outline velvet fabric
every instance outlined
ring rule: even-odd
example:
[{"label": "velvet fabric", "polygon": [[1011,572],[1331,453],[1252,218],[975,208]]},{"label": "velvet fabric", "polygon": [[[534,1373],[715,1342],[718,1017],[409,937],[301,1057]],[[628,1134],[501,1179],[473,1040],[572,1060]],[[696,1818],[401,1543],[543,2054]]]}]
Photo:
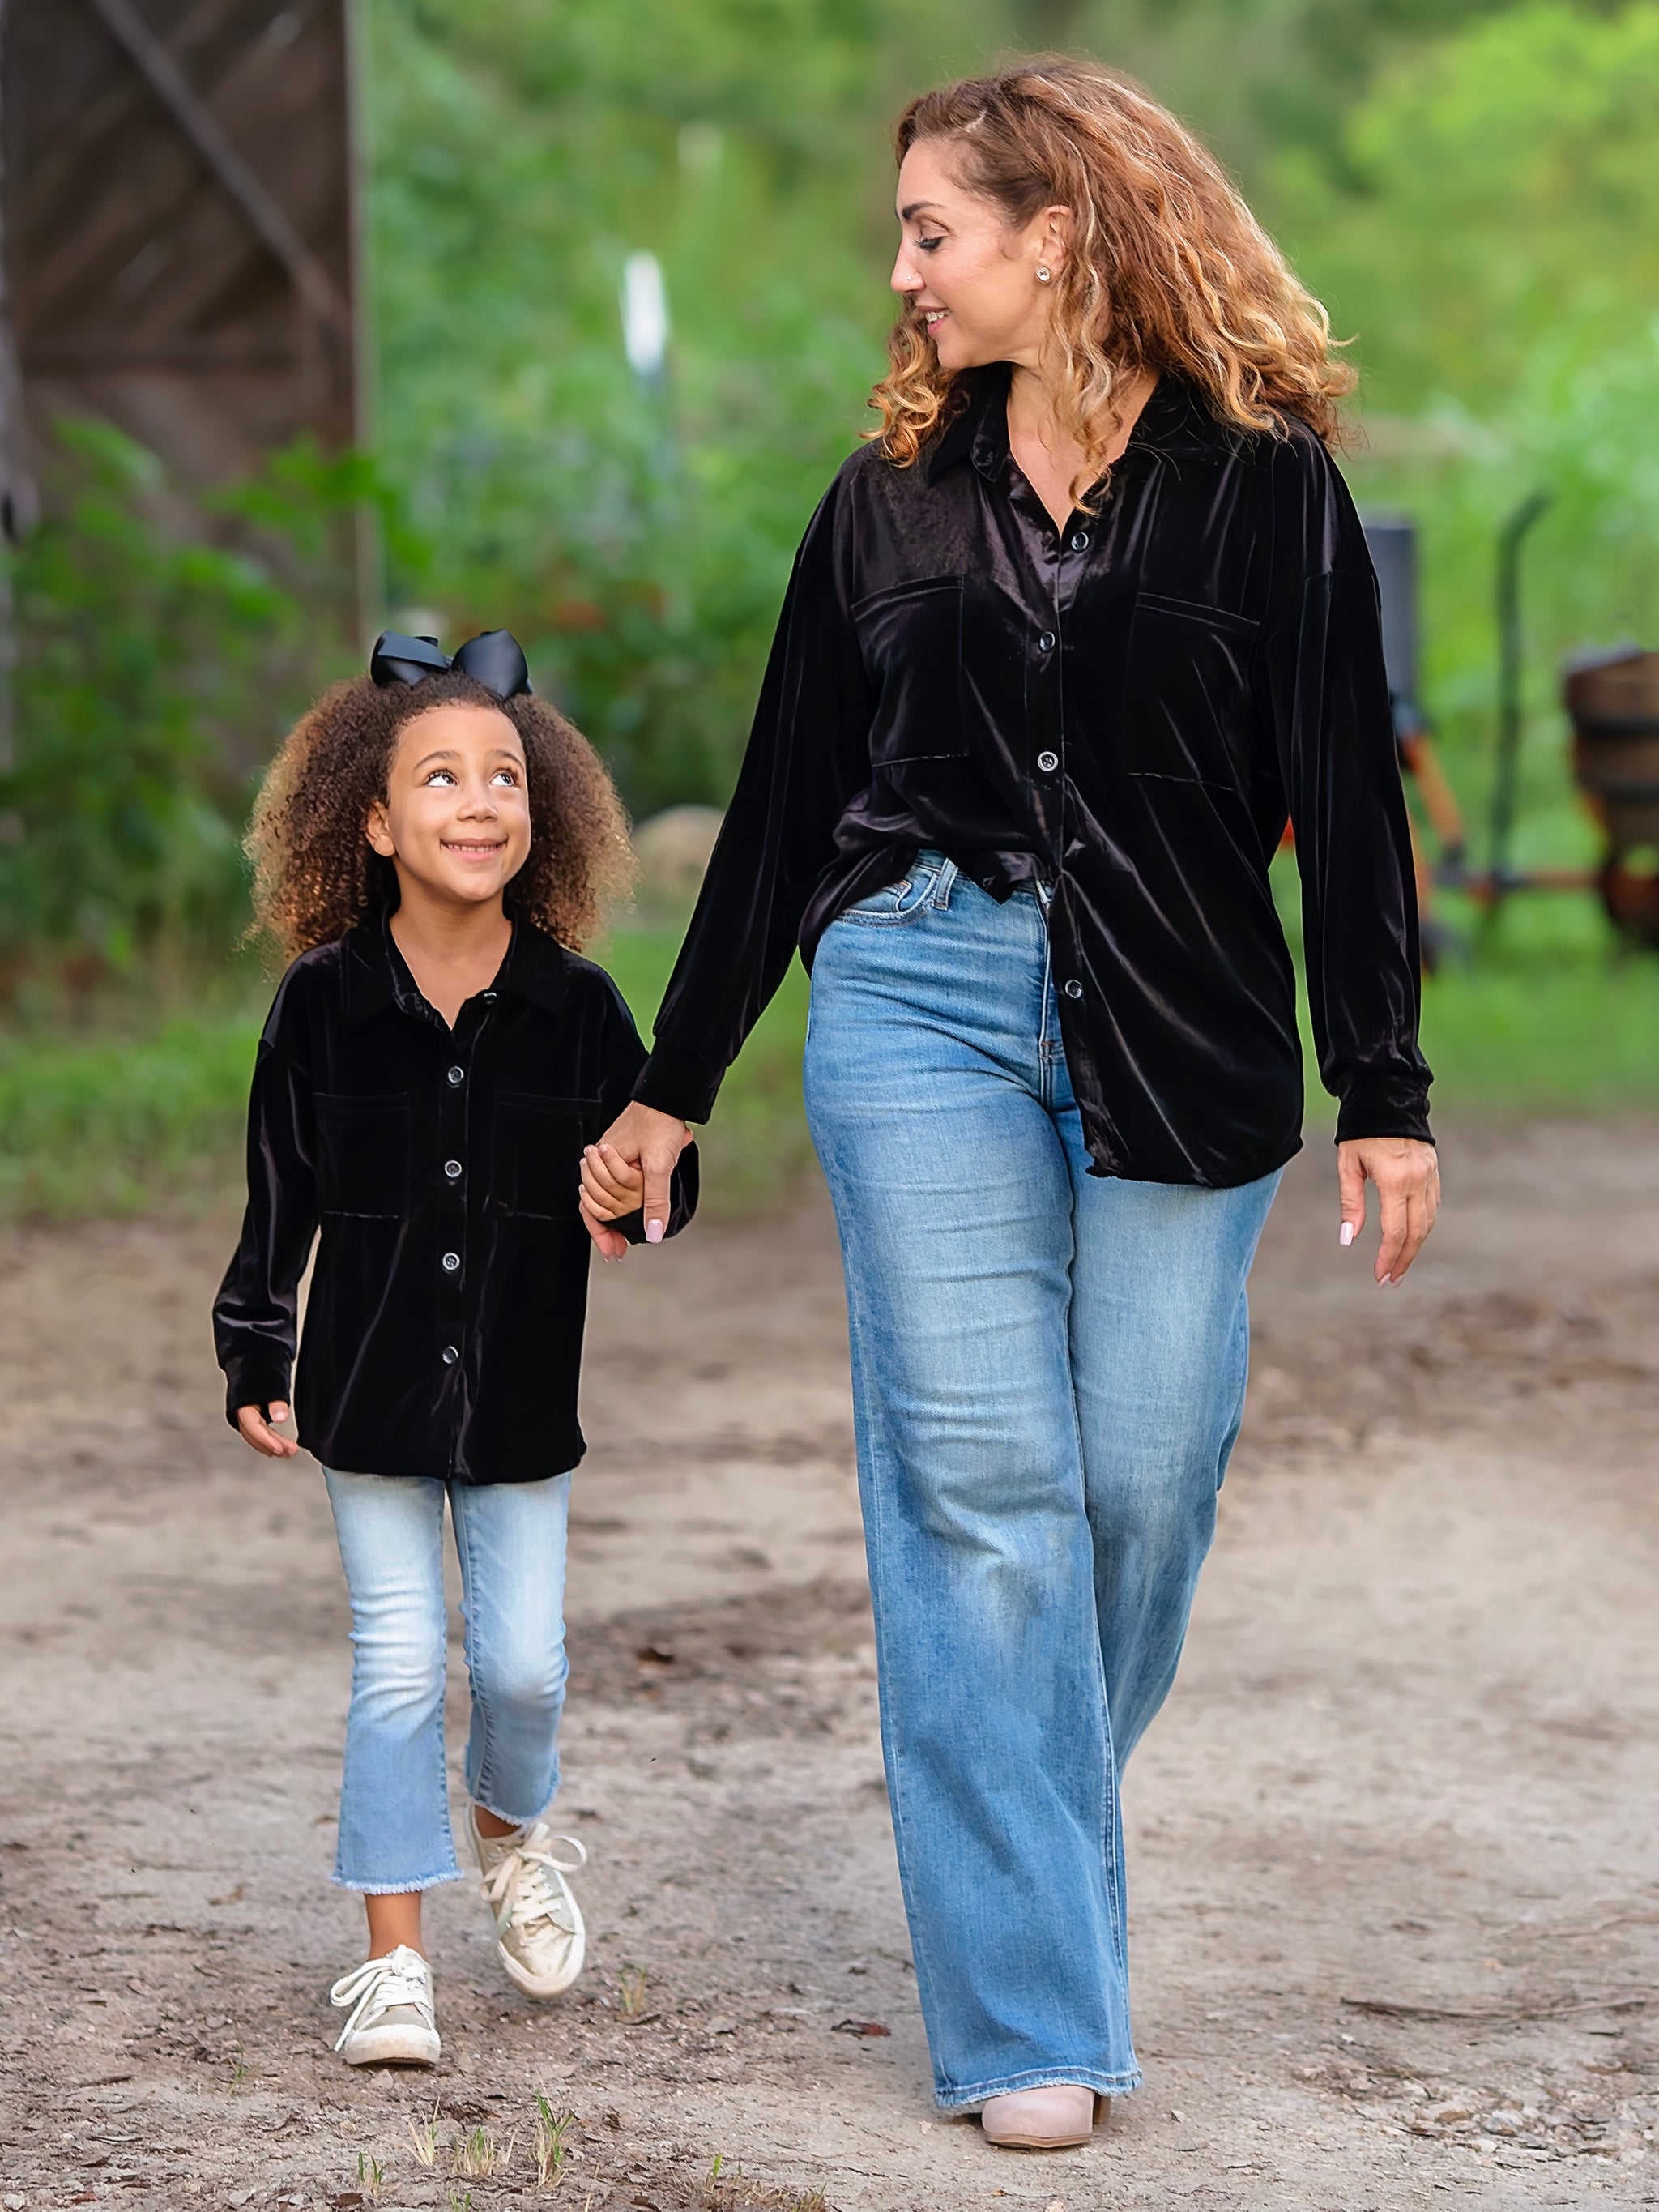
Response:
[{"label": "velvet fabric", "polygon": [[[230,1423],[240,1407],[294,1398],[300,1442],[331,1469],[489,1485],[541,1480],[571,1469],[584,1454],[576,1399],[591,1243],[577,1208],[580,1152],[621,1111],[646,1056],[628,1009],[610,978],[520,918],[495,985],[464,1005],[453,1030],[423,998],[382,916],[298,957],[283,977],[258,1047],[248,1128],[248,1200],[241,1237],[213,1309]],[[689,1220],[697,1201],[697,1155],[688,1146],[677,1172],[668,1234]],[[298,1285],[321,1229],[293,1392]],[[645,1234],[638,1214],[615,1224],[635,1243]]]},{"label": "velvet fabric", "polygon": [[1360,525],[1342,477],[1310,430],[1251,436],[1222,425],[1182,379],[1161,378],[1103,493],[1057,529],[1011,455],[1005,367],[973,373],[968,402],[920,465],[900,469],[868,445],[846,462],[808,526],[786,599],[746,757],[635,1096],[690,1121],[707,1119],[723,1075],[799,948],[807,965],[827,922],[935,848],[1000,899],[1036,873],[1054,886],[1050,925],[1066,1060],[1095,1175],[1231,1188],[1271,1173],[1297,1150],[1304,1097],[1292,966],[1267,875],[1288,819],[1294,825],[1311,1017],[1322,1080],[1340,1102],[1338,1137],[1427,1136],[1428,1069],[1418,1048],[1419,955],[1411,851],[1383,663],[1377,590]]}]

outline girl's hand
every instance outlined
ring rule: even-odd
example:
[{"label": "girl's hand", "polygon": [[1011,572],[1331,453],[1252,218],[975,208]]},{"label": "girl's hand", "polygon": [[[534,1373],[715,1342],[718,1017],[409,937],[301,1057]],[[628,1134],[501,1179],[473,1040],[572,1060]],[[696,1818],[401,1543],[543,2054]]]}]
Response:
[{"label": "girl's hand", "polygon": [[1366,1213],[1365,1182],[1376,1182],[1379,1194],[1381,1239],[1373,1273],[1379,1286],[1401,1281],[1433,1227],[1441,1199],[1437,1157],[1432,1144],[1405,1138],[1376,1138],[1346,1141],[1337,1147],[1341,1212],[1340,1243],[1352,1245],[1364,1224]]},{"label": "girl's hand", "polygon": [[681,1120],[635,1102],[630,1103],[596,1146],[587,1147],[582,1158],[580,1208],[591,1237],[605,1258],[621,1259],[628,1249],[627,1240],[608,1224],[623,1214],[643,1208],[647,1243],[659,1243],[665,1235],[671,1212],[672,1176],[681,1153],[692,1139],[690,1130]]},{"label": "girl's hand", "polygon": [[256,1404],[237,1408],[237,1426],[245,1441],[258,1453],[275,1459],[297,1455],[300,1448],[295,1441],[276,1434],[271,1424],[288,1420],[291,1407],[284,1401],[271,1401],[267,1419],[266,1409]]},{"label": "girl's hand", "polygon": [[581,1166],[581,1206],[592,1221],[608,1222],[639,1210],[643,1203],[645,1180],[642,1169],[626,1161],[612,1145],[604,1140],[585,1148]]}]

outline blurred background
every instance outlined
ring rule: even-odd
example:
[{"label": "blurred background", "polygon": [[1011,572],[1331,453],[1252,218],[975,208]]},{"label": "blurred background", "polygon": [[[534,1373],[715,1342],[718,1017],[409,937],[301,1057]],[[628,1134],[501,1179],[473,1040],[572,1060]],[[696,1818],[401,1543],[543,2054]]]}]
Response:
[{"label": "blurred background", "polygon": [[[1363,372],[1348,476],[1367,514],[1413,526],[1420,650],[1404,733],[1435,749],[1411,787],[1436,927],[1425,1026],[1441,1114],[1529,1115],[1650,1109],[1659,1091],[1659,915],[1644,908],[1659,856],[1629,818],[1623,906],[1595,881],[1607,850],[1561,700],[1564,661],[1659,636],[1659,5],[1536,0],[3,0],[0,28],[4,173],[0,435],[9,543],[0,615],[0,1212],[61,1216],[214,1199],[234,1176],[246,1075],[269,983],[247,951],[240,832],[260,769],[295,711],[386,620],[459,638],[502,623],[525,641],[535,674],[604,751],[653,854],[647,890],[602,950],[648,1029],[710,817],[730,787],[793,548],[817,497],[860,430],[890,313],[891,117],[911,92],[1021,50],[1078,50],[1130,70],[1207,137],[1330,313]],[[805,1158],[796,1069],[805,987],[798,969],[726,1093],[711,1151],[717,1198],[752,1203]]]}]

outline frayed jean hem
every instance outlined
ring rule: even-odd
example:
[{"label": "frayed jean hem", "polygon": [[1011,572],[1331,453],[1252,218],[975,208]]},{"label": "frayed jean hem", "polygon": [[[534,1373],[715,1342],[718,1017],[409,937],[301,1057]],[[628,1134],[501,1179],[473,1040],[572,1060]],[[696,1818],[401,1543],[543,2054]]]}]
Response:
[{"label": "frayed jean hem", "polygon": [[1032,2069],[997,2081],[951,2088],[935,2087],[935,2105],[939,2110],[957,2111],[978,2108],[994,2098],[1031,2089],[1065,2086],[1084,2087],[1108,2098],[1127,2094],[1141,2087],[1143,2076],[1138,2068],[1115,2075],[1085,2068],[1053,2067]]},{"label": "frayed jean hem", "polygon": [[450,1870],[403,1881],[369,1883],[356,1881],[337,1871],[330,1875],[331,1884],[363,1895],[397,1895],[417,1893],[447,1883],[468,1879],[459,1867],[452,1866]]}]

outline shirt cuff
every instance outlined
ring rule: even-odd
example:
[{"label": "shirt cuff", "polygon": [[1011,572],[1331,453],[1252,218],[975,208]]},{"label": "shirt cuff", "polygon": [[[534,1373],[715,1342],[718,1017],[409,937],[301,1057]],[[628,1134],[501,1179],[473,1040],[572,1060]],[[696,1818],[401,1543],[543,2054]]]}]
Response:
[{"label": "shirt cuff", "polygon": [[1385,1078],[1365,1079],[1352,1085],[1340,1103],[1335,1136],[1336,1143],[1379,1137],[1404,1138],[1434,1144],[1430,1125],[1427,1086],[1424,1083]]},{"label": "shirt cuff", "polygon": [[700,1056],[661,1039],[653,1047],[635,1085],[631,1096],[638,1102],[685,1121],[707,1122],[726,1070],[714,1066]]},{"label": "shirt cuff", "polygon": [[277,1356],[258,1352],[232,1358],[225,1365],[227,1386],[227,1420],[233,1428],[238,1427],[238,1408],[252,1404],[266,1410],[272,1402],[291,1403],[291,1363]]}]

